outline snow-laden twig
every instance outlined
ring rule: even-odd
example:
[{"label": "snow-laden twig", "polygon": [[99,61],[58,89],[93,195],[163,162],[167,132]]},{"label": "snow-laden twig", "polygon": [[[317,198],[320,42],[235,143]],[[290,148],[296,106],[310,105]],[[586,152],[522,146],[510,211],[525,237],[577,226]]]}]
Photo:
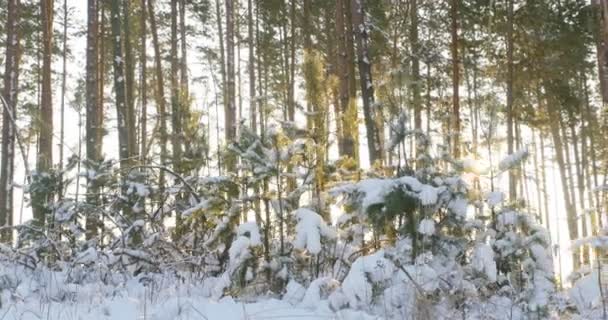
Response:
[{"label": "snow-laden twig", "polygon": [[191,185],[180,175],[174,171],[168,168],[163,166],[149,165],[137,165],[139,166],[134,166],[129,169],[129,174],[131,173],[130,172],[136,169],[158,169],[167,172],[175,177],[181,181],[187,188],[199,204],[201,201],[201,199],[192,185]]}]

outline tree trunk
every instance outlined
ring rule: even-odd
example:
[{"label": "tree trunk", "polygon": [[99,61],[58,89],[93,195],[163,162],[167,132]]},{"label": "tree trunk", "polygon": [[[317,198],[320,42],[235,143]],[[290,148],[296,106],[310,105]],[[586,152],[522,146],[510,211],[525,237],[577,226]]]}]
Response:
[{"label": "tree trunk", "polygon": [[120,0],[112,0],[111,7],[111,21],[113,45],[113,64],[114,84],[115,100],[117,116],[119,154],[121,166],[124,169],[128,167],[130,158],[129,141],[129,136],[127,124],[128,119],[127,114],[127,107],[128,103],[126,95],[124,60],[122,49],[121,36]]},{"label": "tree trunk", "polygon": [[[421,84],[419,60],[420,51],[420,47],[418,39],[418,11],[417,0],[410,0],[410,38],[412,55],[411,59],[412,69],[412,76],[410,88],[412,95],[412,103],[414,110],[414,129],[417,131],[421,131],[422,120],[421,117],[422,104],[421,97]],[[416,135],[417,144],[420,136]]]},{"label": "tree trunk", "polygon": [[60,115],[60,132],[59,155],[59,171],[61,175],[59,183],[58,198],[61,200],[63,196],[64,187],[63,182],[64,155],[65,133],[65,98],[66,90],[67,68],[67,37],[68,27],[67,29],[68,21],[68,9],[67,0],[64,0],[63,7],[63,16],[62,59],[62,67],[61,90]]},{"label": "tree trunk", "polygon": [[[51,80],[52,73],[51,66],[52,61],[53,31],[53,19],[54,11],[53,0],[40,0],[41,7],[43,40],[42,88],[39,121],[39,147],[37,159],[37,172],[40,174],[48,173],[52,169],[53,161],[53,114]],[[48,202],[53,196],[47,192],[33,192],[32,197],[32,206],[35,224],[40,227],[44,227],[47,209],[46,207]]]},{"label": "tree trunk", "polygon": [[345,75],[347,82],[348,95],[342,110],[342,128],[344,136],[344,154],[354,159],[358,168],[360,159],[359,152],[358,112],[357,101],[357,86],[355,68],[355,56],[354,35],[352,19],[352,13],[349,7],[349,0],[341,0],[342,4],[342,11],[345,12],[346,25],[345,42],[345,50],[346,60],[343,62],[346,64]]},{"label": "tree trunk", "polygon": [[122,4],[123,8],[124,24],[123,30],[124,38],[124,56],[123,71],[125,75],[125,101],[126,111],[125,115],[129,156],[129,162],[132,163],[137,159],[137,141],[135,107],[135,86],[134,73],[135,67],[133,55],[130,18],[131,12],[131,0],[123,0]]},{"label": "tree trunk", "polygon": [[[99,130],[101,130],[99,122],[101,109],[99,105],[98,66],[98,0],[88,0],[87,44],[86,57],[86,135],[86,144],[87,166],[92,169],[97,167],[101,159],[101,143]],[[87,202],[94,206],[98,205],[99,195],[98,197],[99,187],[95,179],[88,179],[87,184]],[[86,221],[86,232],[87,240],[97,236],[99,225],[99,219],[91,214]]]},{"label": "tree trunk", "polygon": [[225,112],[225,137],[226,143],[231,143],[236,137],[236,105],[235,96],[236,92],[235,85],[235,55],[234,32],[234,0],[226,0],[226,6],[225,10],[226,20],[226,82],[225,84],[226,88],[226,96],[227,102]]},{"label": "tree trunk", "polygon": [[147,131],[147,60],[146,41],[147,37],[146,30],[146,13],[147,9],[146,4],[146,0],[141,0],[140,25],[140,39],[141,43],[140,60],[140,92],[141,100],[140,123],[140,161],[142,165],[146,165],[146,157],[147,149],[146,151]]},{"label": "tree trunk", "polygon": [[357,90],[354,69],[355,64],[354,57],[353,30],[352,21],[348,0],[336,0],[336,15],[335,22],[337,46],[337,50],[335,54],[336,64],[336,68],[335,72],[338,78],[338,106],[336,114],[339,123],[335,126],[338,128],[338,148],[341,156],[346,156],[354,159],[357,164],[359,163],[359,152],[358,148],[359,134],[357,126],[357,105],[356,98]]},{"label": "tree trunk", "polygon": [[249,109],[250,121],[250,125],[252,132],[257,133],[257,119],[256,115],[257,113],[256,106],[255,67],[254,44],[253,12],[253,0],[248,0],[247,16],[248,18],[248,62],[249,84],[249,94],[250,104]]},{"label": "tree trunk", "polygon": [[[513,97],[513,84],[514,80],[513,69],[513,12],[514,0],[508,0],[507,29],[507,87],[506,100],[507,136],[508,154],[514,154],[514,143],[513,128],[514,124]],[[516,189],[517,183],[517,176],[515,170],[509,170],[509,195],[510,201],[515,201],[517,197],[517,193]]]},{"label": "tree trunk", "polygon": [[179,63],[177,49],[178,42],[177,21],[177,0],[171,0],[171,21],[170,70],[171,100],[172,138],[172,151],[173,159],[172,159],[174,170],[179,173],[182,170],[179,170],[180,164],[182,157],[182,134],[180,102],[178,81]]},{"label": "tree trunk", "polygon": [[369,37],[368,30],[365,23],[365,14],[363,0],[351,0],[352,25],[355,32],[355,37],[357,44],[357,56],[359,71],[361,92],[363,103],[364,118],[367,132],[367,139],[369,152],[370,166],[379,161],[381,165],[384,158],[382,120],[381,118],[382,114],[379,105],[375,104],[374,91],[372,75],[371,61],[369,55]]},{"label": "tree trunk", "polygon": [[549,204],[548,189],[546,179],[547,175],[546,171],[545,150],[545,142],[542,132],[539,132],[540,150],[540,155],[541,161],[540,165],[541,175],[541,186],[543,194],[543,207],[544,209],[548,227],[548,230],[550,230],[549,209]]},{"label": "tree trunk", "polygon": [[[576,131],[574,118],[571,114],[570,125],[570,130],[572,137],[572,142],[574,157],[574,161],[576,176],[576,183],[578,194],[578,201],[581,214],[581,223],[582,227],[581,231],[581,235],[584,239],[589,235],[587,221],[588,211],[585,205],[585,189],[584,168],[585,160],[580,158],[585,158],[585,153],[579,153],[579,137]],[[586,245],[583,250],[583,263],[588,265],[590,261],[590,253],[588,248]],[[580,132],[582,143],[580,148],[587,149],[584,145],[584,139],[585,137],[584,132]]]},{"label": "tree trunk", "polygon": [[[152,37],[153,45],[155,56],[155,74],[156,80],[155,100],[160,123],[159,127],[160,145],[160,161],[162,166],[166,165],[168,156],[167,147],[168,136],[167,131],[166,110],[163,75],[162,64],[162,57],[160,51],[160,46],[158,36],[158,32],[155,15],[154,4],[154,0],[148,0],[148,15],[150,22],[150,30]],[[164,187],[165,179],[164,171],[162,169],[159,175],[159,185],[162,191]]]},{"label": "tree trunk", "polygon": [[[226,144],[232,144],[236,138],[237,123],[236,122],[236,98],[235,75],[235,57],[234,28],[234,0],[226,0],[225,4],[226,28],[226,80],[225,84],[226,90],[226,101],[224,113],[225,121],[224,127],[225,133],[225,140]],[[228,172],[235,172],[236,166],[236,159],[232,156],[226,157],[225,166]]]},{"label": "tree trunk", "polygon": [[[19,61],[20,39],[18,29],[20,22],[20,0],[8,0],[7,9],[7,19],[5,28],[6,36],[6,51],[5,68],[3,77],[2,104],[2,139],[0,169],[0,226],[13,226],[13,189],[15,138],[16,129],[12,120],[16,114],[16,107],[18,91]],[[12,231],[7,230],[0,233],[0,241],[10,243],[12,239]]]},{"label": "tree trunk", "polygon": [[290,55],[289,64],[289,70],[290,74],[289,79],[289,89],[288,93],[289,109],[288,111],[289,115],[289,121],[295,121],[295,71],[296,61],[295,57],[296,47],[295,45],[296,41],[296,15],[295,0],[290,0],[290,32],[289,51]]},{"label": "tree trunk", "polygon": [[596,39],[596,45],[598,69],[598,74],[600,86],[600,92],[604,103],[608,103],[608,31],[608,2],[604,0],[593,0],[594,5],[595,5],[600,13],[600,26],[599,38]]},{"label": "tree trunk", "polygon": [[100,0],[96,0],[97,5],[97,9],[99,13],[98,28],[99,29],[97,39],[97,53],[98,55],[97,60],[98,66],[96,67],[97,71],[97,83],[98,87],[97,92],[97,115],[98,117],[96,123],[97,125],[96,130],[98,135],[96,140],[99,142],[97,146],[98,150],[98,155],[102,156],[102,144],[104,132],[104,108],[105,96],[104,96],[106,69],[106,51],[107,29],[106,6],[101,4]]},{"label": "tree trunk", "polygon": [[346,46],[345,18],[343,0],[335,0],[335,30],[337,42],[337,46],[335,56],[335,71],[338,81],[338,86],[336,103],[338,104],[336,108],[336,128],[338,143],[339,155],[343,156],[347,155],[347,144],[352,143],[352,139],[350,139],[344,128],[346,119],[345,119],[345,111],[348,107],[349,96],[348,85],[348,76]]},{"label": "tree trunk", "polygon": [[[548,110],[550,131],[552,136],[555,148],[556,158],[559,167],[563,194],[566,208],[568,227],[570,240],[573,241],[579,239],[576,213],[570,197],[570,191],[568,187],[567,167],[564,155],[564,149],[560,132],[560,120],[561,116],[558,109],[554,105],[546,106]],[[576,271],[580,265],[580,249],[576,248],[573,251],[573,267]]]},{"label": "tree trunk", "polygon": [[458,41],[458,28],[459,0],[451,0],[451,46],[452,68],[452,79],[453,97],[451,121],[451,138],[450,142],[452,146],[452,153],[454,158],[460,158],[460,116],[459,93],[459,85],[460,77],[459,72]]},{"label": "tree trunk", "polygon": [[222,23],[222,15],[220,3],[220,0],[216,0],[216,13],[217,23],[218,35],[220,54],[220,66],[221,80],[222,95],[224,110],[225,112],[228,108],[227,89],[226,82],[227,84],[226,75],[226,62],[224,40],[224,35]]},{"label": "tree trunk", "polygon": [[182,100],[181,102],[183,106],[187,101],[182,101],[185,99],[187,100],[189,94],[188,77],[187,50],[186,10],[186,5],[185,0],[179,0],[180,32],[181,43],[180,64],[180,88],[182,92]]},{"label": "tree trunk", "polygon": [[[180,99],[179,99],[181,111],[182,111],[180,116],[182,137],[185,140],[185,132],[191,117],[190,102],[190,97],[188,79],[187,48],[186,11],[186,0],[179,0],[179,14],[180,20],[179,24],[180,40],[180,82],[179,86],[180,90]],[[184,148],[185,152],[189,155],[191,155],[191,144],[185,143]]]}]

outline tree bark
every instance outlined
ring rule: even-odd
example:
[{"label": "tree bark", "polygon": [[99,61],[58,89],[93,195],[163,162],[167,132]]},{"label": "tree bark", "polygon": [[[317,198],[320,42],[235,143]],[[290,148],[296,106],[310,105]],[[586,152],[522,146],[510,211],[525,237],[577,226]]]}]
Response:
[{"label": "tree bark", "polygon": [[351,0],[351,5],[352,23],[357,44],[357,56],[359,71],[361,92],[363,103],[364,118],[367,132],[367,137],[370,165],[372,165],[378,161],[382,164],[384,157],[381,111],[379,107],[375,102],[371,63],[369,55],[369,37],[368,30],[365,23],[365,14],[363,0]]},{"label": "tree bark", "polygon": [[124,59],[123,68],[125,76],[125,93],[126,119],[127,139],[129,155],[129,160],[131,165],[138,156],[136,125],[135,104],[135,81],[134,72],[135,68],[132,45],[131,34],[131,25],[130,21],[131,11],[131,0],[123,0],[122,4],[123,8],[123,15],[124,23],[123,32],[124,38],[123,42],[124,48]]},{"label": "tree bark", "polygon": [[[53,28],[54,0],[40,0],[42,20],[43,46],[42,60],[42,86],[41,101],[39,119],[39,147],[37,159],[37,170],[38,174],[48,173],[52,169],[53,161],[53,113],[51,81],[52,71]],[[47,210],[46,206],[52,195],[47,192],[41,192],[37,191],[32,193],[32,206],[34,218],[34,224],[42,228],[45,224]]]},{"label": "tree bark", "polygon": [[177,7],[177,0],[171,0],[171,29],[170,52],[170,74],[171,98],[172,140],[172,151],[173,159],[172,159],[174,170],[179,173],[182,170],[179,170],[180,164],[182,157],[182,134],[180,102],[178,81],[179,63],[179,59],[177,51],[178,42],[177,21],[178,16]]},{"label": "tree bark", "polygon": [[249,94],[250,104],[249,109],[250,121],[250,125],[252,132],[257,133],[257,118],[256,116],[257,112],[256,107],[255,68],[254,44],[253,11],[253,0],[248,0],[248,6],[247,10],[248,24],[247,30],[248,34],[248,62],[249,84]]},{"label": "tree bark", "polygon": [[[101,131],[99,122],[101,109],[99,105],[98,66],[98,0],[88,0],[87,37],[86,62],[86,122],[85,127],[87,166],[92,169],[96,168],[101,160],[101,134],[98,132]],[[93,206],[98,205],[98,187],[96,179],[87,179],[87,202]],[[87,240],[98,235],[99,220],[94,215],[88,215],[86,222],[86,232]]]},{"label": "tree bark", "polygon": [[453,96],[451,122],[451,137],[452,153],[454,158],[460,158],[460,115],[459,92],[459,84],[460,78],[458,48],[458,30],[459,0],[451,0],[451,47],[452,69],[452,82]]},{"label": "tree bark", "polygon": [[[21,5],[19,0],[8,0],[7,7],[7,19],[5,28],[6,36],[6,51],[5,68],[3,78],[3,83],[2,98],[6,104],[2,108],[2,139],[0,169],[0,226],[13,226],[13,188],[14,166],[15,140],[16,128],[11,120],[16,114],[16,106],[18,94],[18,81],[20,56],[19,52],[20,44],[20,38],[18,30],[18,26],[20,22],[20,7]],[[0,241],[10,243],[12,239],[12,232],[8,230],[0,233]]]},{"label": "tree bark", "polygon": [[63,199],[63,191],[64,187],[63,182],[64,155],[65,133],[65,97],[66,91],[67,69],[67,48],[68,16],[68,9],[67,0],[64,0],[63,7],[63,20],[62,49],[62,66],[61,89],[60,116],[60,131],[59,154],[59,171],[61,175],[59,183],[58,198]]},{"label": "tree bark", "polygon": [[[226,0],[225,4],[226,28],[226,80],[225,84],[226,88],[225,121],[224,127],[225,133],[225,140],[226,144],[232,143],[236,138],[236,131],[237,127],[236,118],[235,65],[234,22],[234,0]],[[228,172],[234,172],[236,167],[236,160],[231,157],[227,157],[225,163]]]},{"label": "tree bark", "polygon": [[146,151],[147,131],[147,58],[146,41],[147,37],[146,24],[146,13],[147,9],[146,0],[141,0],[140,25],[141,30],[140,37],[141,46],[140,57],[140,93],[141,99],[140,122],[140,161],[142,165],[146,165],[146,157],[147,149]]},{"label": "tree bark", "polygon": [[118,139],[120,163],[123,169],[128,167],[131,154],[129,148],[129,136],[127,124],[128,119],[127,114],[127,107],[128,103],[126,94],[125,73],[124,58],[122,50],[122,41],[120,11],[120,0],[112,0],[111,7],[111,21],[113,45],[113,64],[114,86],[115,100],[117,116]]},{"label": "tree bark", "polygon": [[598,75],[600,86],[600,91],[603,102],[608,104],[608,31],[608,1],[604,0],[593,0],[594,5],[596,6],[599,12],[600,20],[599,18],[600,26],[599,38],[596,39],[596,45],[598,69]]},{"label": "tree bark", "polygon": [[[514,154],[514,137],[513,133],[514,119],[513,102],[514,98],[513,93],[513,81],[514,83],[513,64],[513,12],[514,0],[508,0],[507,27],[507,91],[506,96],[507,138],[508,154]],[[517,176],[515,170],[509,170],[509,197],[511,201],[515,201],[517,197]]]},{"label": "tree bark", "polygon": [[[577,240],[579,236],[576,213],[570,197],[570,191],[568,187],[567,167],[564,155],[564,149],[560,132],[560,120],[561,116],[555,105],[545,106],[548,110],[550,131],[554,142],[556,158],[560,171],[560,175],[564,200],[566,208],[569,237],[571,241]],[[580,265],[580,249],[573,249],[573,267],[576,271]]]},{"label": "tree bark", "polygon": [[[410,37],[412,56],[411,55],[412,73],[412,78],[410,88],[412,95],[412,103],[414,111],[414,129],[417,131],[421,131],[422,120],[421,117],[422,106],[421,95],[421,84],[419,60],[420,50],[420,45],[418,39],[418,9],[417,0],[410,0]],[[417,144],[420,136],[416,135]]]},{"label": "tree bark", "polygon": [[[148,0],[148,15],[150,22],[150,30],[152,37],[153,45],[155,56],[155,78],[156,84],[155,97],[158,115],[160,123],[159,127],[160,147],[160,160],[162,166],[166,165],[168,156],[167,147],[168,136],[167,132],[166,109],[162,63],[162,57],[160,51],[160,46],[158,36],[158,32],[155,15],[154,4],[154,0]],[[162,190],[164,188],[165,178],[164,172],[162,170],[159,174],[159,184]]]}]

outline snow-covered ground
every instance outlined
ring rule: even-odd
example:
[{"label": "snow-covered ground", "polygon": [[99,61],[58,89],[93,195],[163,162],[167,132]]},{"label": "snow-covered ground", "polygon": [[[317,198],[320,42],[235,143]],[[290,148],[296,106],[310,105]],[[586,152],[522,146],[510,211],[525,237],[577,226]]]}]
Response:
[{"label": "snow-covered ground", "polygon": [[255,302],[238,301],[230,297],[215,300],[208,297],[210,292],[202,282],[195,282],[168,276],[138,277],[127,279],[116,276],[112,277],[102,274],[82,274],[82,270],[74,269],[69,273],[45,271],[32,271],[0,263],[0,281],[1,295],[0,320],[32,320],[36,319],[61,320],[99,320],[103,319],[126,320],[142,319],[161,320],[187,319],[220,320],[252,320],[273,319],[298,320],[343,319],[363,320],[382,319],[360,311],[348,310],[332,311],[327,300],[304,307],[297,303],[266,297],[257,298]]}]

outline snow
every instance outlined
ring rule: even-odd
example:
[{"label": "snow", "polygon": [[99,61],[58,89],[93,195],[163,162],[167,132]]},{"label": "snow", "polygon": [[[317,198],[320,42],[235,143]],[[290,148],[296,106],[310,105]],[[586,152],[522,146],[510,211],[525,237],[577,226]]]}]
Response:
[{"label": "snow", "polygon": [[91,247],[86,250],[77,255],[77,256],[74,261],[75,264],[88,264],[94,262],[98,259],[98,255],[96,250],[92,247]]},{"label": "snow", "polygon": [[595,271],[577,281],[573,287],[568,291],[568,295],[578,310],[581,311],[589,310],[595,308],[601,308],[601,293],[598,284],[598,273],[597,269]]},{"label": "snow", "polygon": [[407,176],[391,179],[366,179],[353,184],[346,184],[331,189],[330,192],[333,196],[340,194],[355,194],[359,196],[361,210],[364,212],[372,205],[384,203],[386,196],[397,188],[401,187],[408,194],[420,200],[421,205],[426,206],[432,206],[437,204],[441,193],[445,190],[445,186],[435,187],[431,185],[422,183],[414,177]]},{"label": "snow", "polygon": [[423,219],[420,223],[418,228],[418,232],[421,234],[426,235],[433,235],[435,232],[435,222],[431,219]]},{"label": "snow", "polygon": [[249,237],[251,245],[258,245],[262,244],[261,239],[261,237],[258,226],[255,222],[246,222],[238,226],[237,231],[237,235],[241,236],[245,236]]},{"label": "snow", "polygon": [[350,271],[342,283],[341,291],[344,295],[350,307],[356,309],[362,309],[369,308],[372,302],[372,294],[373,284],[386,280],[392,277],[394,270],[394,264],[384,257],[384,251],[381,250],[372,255],[358,258],[353,264]]},{"label": "snow", "polygon": [[518,165],[528,157],[529,153],[527,149],[522,149],[524,150],[519,150],[514,153],[507,156],[502,160],[500,161],[499,165],[499,169],[504,171],[514,167]]},{"label": "snow", "polygon": [[238,238],[233,242],[229,249],[229,266],[227,272],[229,275],[236,271],[244,262],[252,257],[250,249],[253,247],[261,245],[261,237],[257,225],[251,222],[247,222],[238,226],[237,233]]},{"label": "snow", "polygon": [[475,247],[472,259],[472,265],[473,269],[479,272],[484,274],[489,281],[494,282],[497,280],[497,270],[496,263],[494,260],[494,252],[491,246],[481,243]]},{"label": "snow", "polygon": [[457,216],[461,218],[465,218],[467,213],[469,204],[467,199],[463,197],[459,196],[454,199],[450,200],[448,204],[448,208],[450,209],[452,213],[456,214]]},{"label": "snow", "polygon": [[493,191],[495,192],[489,192],[486,196],[486,200],[488,204],[490,207],[494,207],[501,203],[503,200],[504,202],[504,195],[503,193],[498,191]]},{"label": "snow", "polygon": [[422,189],[418,196],[423,206],[428,206],[436,204],[438,199],[438,188],[428,185],[423,185]]},{"label": "snow", "polygon": [[500,226],[504,226],[515,225],[517,222],[518,217],[518,213],[514,211],[506,211],[498,215],[498,222]]},{"label": "snow", "polygon": [[[69,272],[57,272],[46,269],[28,270],[20,266],[6,264],[0,261],[0,317],[4,320],[30,320],[39,319],[60,320],[64,319],[117,320],[149,319],[154,320],[193,319],[220,319],[224,320],[261,319],[307,320],[332,319],[374,320],[378,318],[359,311],[348,309],[333,311],[330,307],[326,297],[336,286],[337,282],[329,278],[320,279],[306,291],[310,303],[305,306],[298,305],[305,292],[305,288],[293,281],[287,290],[295,296],[293,300],[264,298],[249,302],[238,301],[230,296],[215,300],[208,297],[210,292],[219,279],[201,282],[190,279],[179,279],[172,275],[143,275],[126,279],[116,274],[105,274],[105,281],[99,281],[104,272],[98,270],[89,272],[76,268]],[[75,282],[78,277],[85,277]]]},{"label": "snow", "polygon": [[479,160],[468,158],[466,158],[461,160],[462,167],[464,172],[471,173],[478,175],[484,174],[487,172],[488,168]]},{"label": "snow", "polygon": [[150,195],[150,191],[148,187],[145,184],[133,182],[129,182],[129,187],[127,193],[130,194],[136,194],[141,197],[146,197]]},{"label": "snow", "polygon": [[299,283],[294,280],[290,280],[285,288],[286,292],[283,297],[283,300],[286,301],[292,305],[295,305],[302,301],[302,300],[307,292],[306,288]]},{"label": "snow", "polygon": [[296,231],[296,235],[293,244],[295,248],[299,249],[306,250],[312,254],[317,254],[322,250],[321,241],[321,237],[332,239],[336,238],[337,235],[335,231],[326,224],[322,217],[313,211],[305,208],[301,208],[295,211],[295,215],[297,220]]},{"label": "snow", "polygon": [[326,300],[330,293],[339,287],[339,282],[329,277],[323,277],[314,280],[306,291],[302,301],[299,306],[306,308],[313,309],[317,306],[324,300]]}]

